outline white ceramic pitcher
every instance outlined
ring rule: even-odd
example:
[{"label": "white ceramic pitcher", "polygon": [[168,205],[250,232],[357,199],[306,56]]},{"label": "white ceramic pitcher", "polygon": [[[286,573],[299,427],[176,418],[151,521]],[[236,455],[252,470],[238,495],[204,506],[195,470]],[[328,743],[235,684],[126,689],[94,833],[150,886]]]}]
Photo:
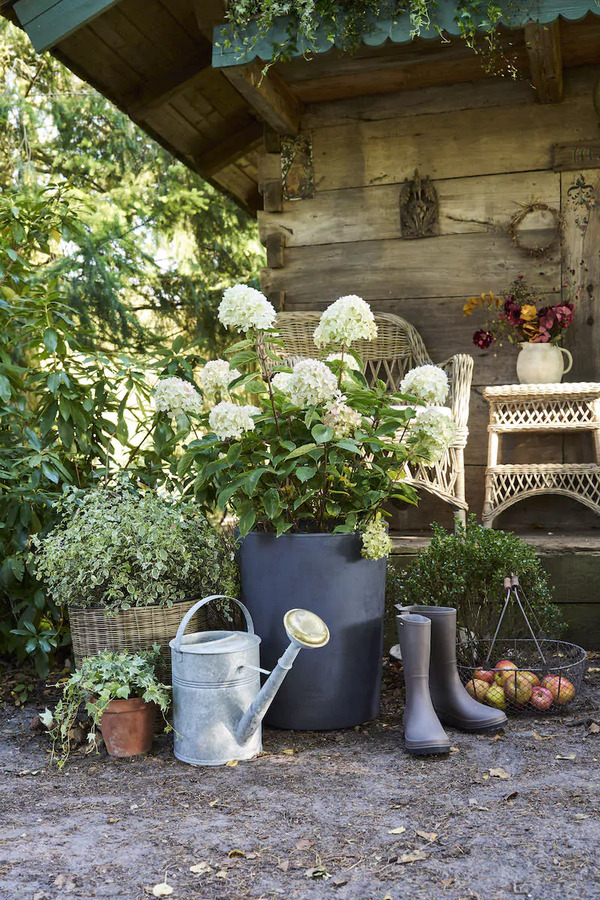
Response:
[{"label": "white ceramic pitcher", "polygon": [[[523,384],[533,384],[560,383],[563,374],[569,372],[572,367],[573,362],[571,354],[568,350],[551,343],[532,343],[524,342],[519,345],[521,349],[517,358],[516,369],[519,382]],[[567,364],[565,368],[563,354],[567,357]]]}]

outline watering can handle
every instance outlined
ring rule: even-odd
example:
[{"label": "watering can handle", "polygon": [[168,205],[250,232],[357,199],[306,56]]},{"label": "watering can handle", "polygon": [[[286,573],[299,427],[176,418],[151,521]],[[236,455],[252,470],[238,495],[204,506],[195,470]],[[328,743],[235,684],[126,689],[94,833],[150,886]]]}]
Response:
[{"label": "watering can handle", "polygon": [[180,651],[181,642],[187,626],[193,615],[203,606],[213,600],[220,599],[226,599],[238,604],[244,615],[249,634],[254,634],[254,625],[249,611],[238,599],[223,595],[210,595],[195,603],[182,619],[178,628],[174,643],[174,649]]}]

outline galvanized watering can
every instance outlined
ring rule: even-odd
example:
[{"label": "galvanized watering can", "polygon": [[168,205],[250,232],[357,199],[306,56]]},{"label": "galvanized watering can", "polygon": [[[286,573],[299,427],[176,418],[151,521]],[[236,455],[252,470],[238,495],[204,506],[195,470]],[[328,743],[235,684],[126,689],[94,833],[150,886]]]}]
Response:
[{"label": "galvanized watering can", "polygon": [[[247,760],[257,755],[262,749],[261,721],[301,648],[321,648],[329,641],[329,629],[317,615],[302,609],[290,609],[283,618],[284,627],[291,642],[261,689],[260,673],[270,674],[259,668],[260,636],[256,635],[250,613],[240,601],[221,595],[212,595],[199,601],[186,614],[180,624],[175,638],[171,641],[174,726],[174,753],[179,760],[195,765],[221,765],[231,760]],[[214,599],[226,599],[238,604],[246,620],[247,632],[227,631],[207,631],[185,635],[186,626],[196,611]]]}]

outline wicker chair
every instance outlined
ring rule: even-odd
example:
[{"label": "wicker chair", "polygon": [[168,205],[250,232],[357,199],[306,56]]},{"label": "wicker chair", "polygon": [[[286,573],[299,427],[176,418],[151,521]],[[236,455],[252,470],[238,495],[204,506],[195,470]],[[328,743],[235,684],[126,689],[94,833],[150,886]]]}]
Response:
[{"label": "wicker chair", "polygon": [[[457,428],[456,438],[442,459],[431,467],[420,466],[410,468],[406,478],[417,488],[430,492],[452,506],[457,520],[465,525],[468,507],[465,498],[464,452],[468,435],[468,421],[473,359],[468,355],[458,353],[439,365],[447,372],[450,386],[450,403]],[[380,378],[391,392],[397,390],[404,375],[413,367],[432,363],[421,336],[409,322],[393,314],[377,314],[378,337],[374,340],[357,342],[353,347],[363,359],[365,365],[364,374],[370,382]],[[278,313],[277,326],[289,357],[314,357],[318,352],[313,340],[313,333],[320,319],[321,312],[290,311]]]}]

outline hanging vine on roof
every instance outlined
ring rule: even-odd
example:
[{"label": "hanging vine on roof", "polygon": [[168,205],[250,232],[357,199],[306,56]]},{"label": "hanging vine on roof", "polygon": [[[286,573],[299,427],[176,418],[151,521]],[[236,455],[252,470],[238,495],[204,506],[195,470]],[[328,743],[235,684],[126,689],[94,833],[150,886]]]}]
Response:
[{"label": "hanging vine on roof", "polygon": [[[365,34],[373,33],[383,19],[393,22],[403,16],[409,15],[411,37],[419,37],[425,32],[435,30],[442,34],[437,0],[331,0],[230,0],[227,17],[233,28],[233,41],[244,51],[251,51],[258,41],[268,40],[272,48],[271,62],[286,60],[302,51],[307,55],[305,48],[316,45],[317,32],[335,43],[342,52],[353,53],[361,46]],[[516,76],[514,63],[508,58],[501,45],[499,25],[506,8],[494,0],[455,0],[454,21],[459,34],[469,47],[483,56],[485,71]],[[282,22],[282,16],[287,18],[284,35],[278,27]]]}]

